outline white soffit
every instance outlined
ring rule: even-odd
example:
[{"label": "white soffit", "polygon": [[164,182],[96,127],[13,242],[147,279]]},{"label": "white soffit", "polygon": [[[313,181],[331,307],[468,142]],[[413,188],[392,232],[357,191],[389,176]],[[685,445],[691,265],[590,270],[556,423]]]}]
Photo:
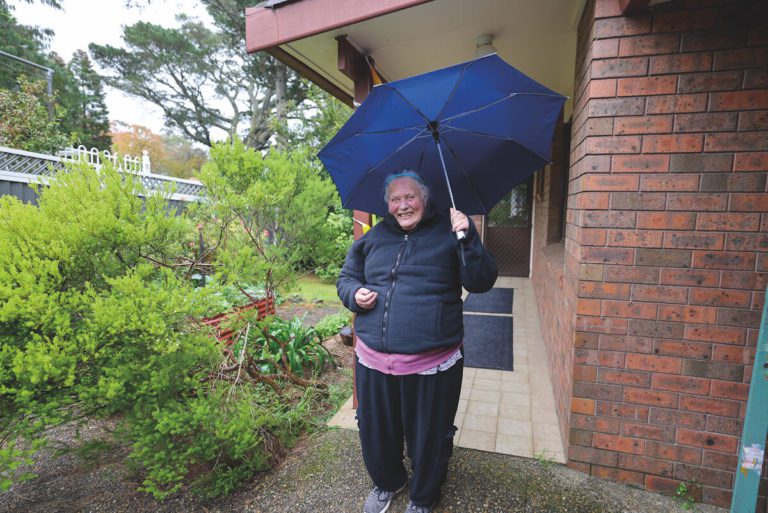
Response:
[{"label": "white soffit", "polygon": [[[559,93],[573,98],[573,91],[576,45],[576,29],[584,0],[435,0],[430,2],[296,41],[280,46],[286,51],[351,95],[353,82],[337,70],[337,36],[346,35],[351,43],[364,53],[372,56],[380,73],[390,81],[422,73],[472,59],[474,55],[476,37],[485,34],[494,35],[493,44],[502,58],[531,77]],[[572,107],[570,100],[566,106],[566,120]]]}]

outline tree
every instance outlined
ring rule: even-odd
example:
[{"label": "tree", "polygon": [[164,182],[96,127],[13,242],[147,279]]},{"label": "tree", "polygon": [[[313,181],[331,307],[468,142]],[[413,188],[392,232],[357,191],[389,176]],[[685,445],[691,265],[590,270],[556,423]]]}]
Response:
[{"label": "tree", "polygon": [[190,178],[196,175],[208,158],[207,152],[202,149],[194,147],[192,143],[186,139],[172,134],[156,134],[148,128],[138,125],[128,125],[116,121],[112,126],[111,136],[112,140],[112,151],[124,155],[141,156],[144,150],[148,151],[150,159],[152,172],[182,178]]},{"label": "tree", "polygon": [[0,145],[29,151],[45,153],[54,153],[67,145],[67,137],[60,131],[57,119],[51,120],[44,102],[45,94],[45,84],[41,82],[30,82],[23,78],[19,81],[20,90],[16,91],[0,89]]},{"label": "tree", "polygon": [[[0,0],[0,50],[35,63],[50,67],[50,62],[45,53],[53,33],[51,30],[19,24],[11,12],[11,8],[5,0]],[[18,76],[23,75],[28,75],[35,72],[35,78],[44,78],[44,71],[38,71],[43,75],[37,76],[38,70],[20,62],[0,56],[0,89],[14,89],[18,87]]]},{"label": "tree", "polygon": [[95,147],[101,150],[109,149],[111,145],[111,138],[109,134],[109,115],[105,100],[105,95],[101,78],[95,71],[86,52],[77,49],[66,68],[72,76],[72,97],[67,98],[66,115],[62,120],[62,129],[70,133],[75,141],[89,148]]}]

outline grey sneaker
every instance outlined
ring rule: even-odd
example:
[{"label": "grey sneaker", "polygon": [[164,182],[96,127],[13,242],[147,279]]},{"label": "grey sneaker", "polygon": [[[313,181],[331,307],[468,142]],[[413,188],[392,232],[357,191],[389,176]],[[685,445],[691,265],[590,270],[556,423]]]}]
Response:
[{"label": "grey sneaker", "polygon": [[409,501],[408,507],[406,508],[405,513],[431,513],[433,506],[419,506],[415,505],[412,501]]},{"label": "grey sneaker", "polygon": [[405,488],[406,484],[404,483],[400,488],[394,491],[385,491],[375,486],[368,496],[365,502],[363,513],[383,513],[388,510],[393,499],[397,495]]}]

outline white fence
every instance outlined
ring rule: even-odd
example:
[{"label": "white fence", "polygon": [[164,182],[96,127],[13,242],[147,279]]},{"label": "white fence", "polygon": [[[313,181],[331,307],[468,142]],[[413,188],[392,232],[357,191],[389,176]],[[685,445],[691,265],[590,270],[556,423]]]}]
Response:
[{"label": "white fence", "polygon": [[111,154],[108,150],[100,151],[96,148],[87,149],[85,146],[81,145],[76,148],[72,147],[63,150],[58,153],[62,161],[77,162],[85,161],[98,169],[101,165],[101,158],[110,160],[116,168],[124,172],[147,175],[151,174],[151,167],[149,154],[147,150],[143,150],[142,157],[133,157],[126,154],[120,159],[118,153]]}]

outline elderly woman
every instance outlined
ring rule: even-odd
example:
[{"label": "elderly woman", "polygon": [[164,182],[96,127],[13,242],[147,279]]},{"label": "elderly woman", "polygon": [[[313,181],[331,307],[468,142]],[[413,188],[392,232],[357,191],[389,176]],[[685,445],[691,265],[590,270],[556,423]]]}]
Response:
[{"label": "elderly woman", "polygon": [[[337,283],[338,294],[346,307],[356,313],[356,389],[358,401],[357,416],[364,462],[375,486],[364,504],[364,513],[383,513],[397,494],[405,488],[408,478],[403,462],[404,439],[412,469],[409,504],[406,513],[428,513],[439,499],[441,486],[445,482],[456,428],[453,424],[460,394],[463,367],[462,354],[463,330],[462,287],[471,292],[483,292],[492,288],[497,276],[495,261],[485,249],[471,220],[458,210],[450,209],[450,219],[435,212],[429,201],[429,190],[413,170],[390,175],[386,182],[385,198],[389,214],[350,248]],[[466,231],[468,236],[459,242],[453,232]]]}]

